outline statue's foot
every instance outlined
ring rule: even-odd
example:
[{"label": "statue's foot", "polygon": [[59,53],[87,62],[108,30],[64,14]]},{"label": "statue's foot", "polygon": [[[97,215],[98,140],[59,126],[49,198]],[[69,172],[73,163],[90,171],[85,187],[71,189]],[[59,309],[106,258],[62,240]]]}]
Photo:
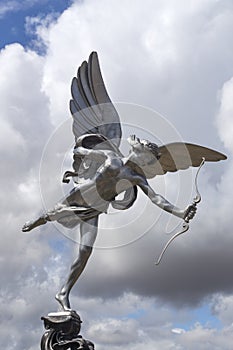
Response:
[{"label": "statue's foot", "polygon": [[29,221],[27,222],[23,225],[22,230],[23,232],[27,232],[33,229],[34,227],[34,221]]},{"label": "statue's foot", "polygon": [[48,220],[48,216],[46,215],[44,215],[35,220],[26,222],[22,228],[23,233],[24,232],[27,232],[41,225],[44,225]]},{"label": "statue's foot", "polygon": [[63,310],[66,311],[70,311],[71,309],[70,303],[68,297],[68,295],[64,292],[60,291],[62,292],[57,293],[55,297],[55,298],[59,303],[62,307]]}]

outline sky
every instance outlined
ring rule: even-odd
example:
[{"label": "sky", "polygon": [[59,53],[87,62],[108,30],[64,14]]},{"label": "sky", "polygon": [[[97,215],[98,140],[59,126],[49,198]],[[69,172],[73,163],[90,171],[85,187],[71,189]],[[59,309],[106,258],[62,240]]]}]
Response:
[{"label": "sky", "polygon": [[[233,239],[232,231],[233,123],[233,65],[232,39],[233,35],[233,3],[229,0],[173,0],[115,1],[111,0],[55,1],[0,1],[0,36],[1,162],[1,266],[1,326],[0,330],[2,345],[6,350],[37,350],[44,330],[40,317],[58,308],[54,296],[61,286],[78,249],[78,230],[65,231],[59,225],[50,223],[27,234],[21,232],[22,225],[55,204],[70,187],[61,185],[63,171],[71,168],[71,150],[74,142],[71,130],[71,119],[69,111],[70,85],[78,67],[93,50],[98,52],[102,72],[110,96],[120,115],[123,131],[122,151],[128,151],[124,139],[135,131],[140,136],[149,136],[160,144],[183,140],[216,149],[228,156],[227,161],[203,165],[198,181],[202,199],[188,232],[175,241],[158,267],[154,263],[171,233],[177,231],[182,223],[163,213],[145,198],[141,191],[133,208],[123,212],[112,211],[101,217],[99,233],[94,250],[84,274],[72,291],[71,299],[72,307],[78,311],[83,321],[81,334],[95,343],[97,349],[109,349],[118,350],[125,346],[130,350],[137,350],[142,348],[170,350],[228,350],[232,349],[233,311],[232,255]],[[188,170],[150,180],[151,186],[175,204],[184,207],[190,204],[195,194],[193,184],[195,172]]]}]

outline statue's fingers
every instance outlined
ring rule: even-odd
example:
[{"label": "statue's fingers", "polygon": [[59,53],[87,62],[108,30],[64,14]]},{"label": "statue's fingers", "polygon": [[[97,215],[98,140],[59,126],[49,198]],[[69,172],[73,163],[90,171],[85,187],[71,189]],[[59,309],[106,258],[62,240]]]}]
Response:
[{"label": "statue's fingers", "polygon": [[190,213],[191,218],[193,218],[195,215],[196,214],[196,210],[192,210]]}]

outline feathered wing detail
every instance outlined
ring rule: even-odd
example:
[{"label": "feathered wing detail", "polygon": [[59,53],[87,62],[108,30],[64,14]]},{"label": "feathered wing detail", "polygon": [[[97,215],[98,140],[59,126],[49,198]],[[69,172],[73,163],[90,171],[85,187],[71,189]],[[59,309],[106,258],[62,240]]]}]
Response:
[{"label": "feathered wing detail", "polygon": [[122,134],[119,116],[108,94],[101,74],[97,53],[93,52],[89,57],[88,66],[88,78],[90,84],[91,90],[95,97],[95,100],[99,105],[101,111],[102,121],[103,124],[100,128],[100,133],[105,136],[109,139],[111,139],[114,144],[119,147]]},{"label": "feathered wing detail", "polygon": [[74,77],[71,86],[72,99],[70,102],[70,108],[73,118],[73,131],[76,141],[81,135],[90,133],[93,134],[100,134],[111,140],[113,144],[119,147],[122,133],[119,116],[107,93],[101,73],[97,53],[93,51],[89,57],[88,64],[85,60],[78,70],[77,77]]},{"label": "feathered wing detail", "polygon": [[[119,116],[107,93],[101,73],[97,53],[91,52],[88,62],[84,61],[78,69],[77,76],[72,79],[71,89],[72,99],[70,102],[70,109],[73,119],[73,131],[75,138],[75,147],[81,146],[91,149],[98,148],[104,150],[111,150],[121,155],[119,148],[122,133]],[[74,158],[73,166],[75,173],[70,172],[66,172],[63,181],[67,182],[67,177],[72,176],[74,180],[77,184],[93,177],[101,164],[95,160],[91,160],[76,154]]]},{"label": "feathered wing detail", "polygon": [[176,143],[172,143],[159,147],[160,158],[155,167],[154,171],[154,175],[162,175],[168,172],[174,172],[179,170],[183,170],[189,168],[190,166],[197,167],[201,164],[203,157],[206,161],[217,162],[215,161],[225,160],[227,157],[223,154],[217,151],[201,146],[193,144],[187,143],[178,142]]}]

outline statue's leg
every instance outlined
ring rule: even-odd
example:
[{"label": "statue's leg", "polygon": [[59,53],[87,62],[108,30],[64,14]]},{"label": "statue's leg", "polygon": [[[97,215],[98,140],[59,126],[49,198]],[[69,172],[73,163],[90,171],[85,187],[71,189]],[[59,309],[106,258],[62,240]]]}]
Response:
[{"label": "statue's leg", "polygon": [[61,305],[64,310],[70,310],[69,294],[73,286],[76,282],[83,271],[92,252],[93,245],[95,241],[97,235],[98,225],[98,216],[81,223],[80,226],[80,233],[81,237],[80,241],[78,257],[77,258],[72,265],[70,271],[68,278],[66,282],[59,293],[56,295],[56,299]]},{"label": "statue's leg", "polygon": [[41,216],[37,219],[32,221],[26,222],[22,228],[23,233],[24,232],[27,232],[39,226],[43,225],[47,223],[47,221],[50,221],[49,216],[46,214]]}]

